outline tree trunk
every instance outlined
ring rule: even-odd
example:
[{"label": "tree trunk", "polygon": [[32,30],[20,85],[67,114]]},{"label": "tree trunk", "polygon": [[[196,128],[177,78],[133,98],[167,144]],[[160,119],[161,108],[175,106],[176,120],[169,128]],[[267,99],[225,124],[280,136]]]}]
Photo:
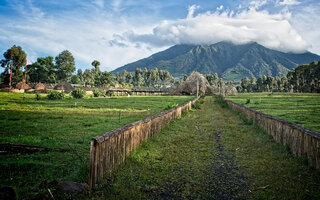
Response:
[{"label": "tree trunk", "polygon": [[24,87],[25,89],[26,79],[27,65],[27,60],[26,58],[25,66],[24,79]]},{"label": "tree trunk", "polygon": [[9,80],[9,87],[11,90],[12,86],[12,72],[13,62],[11,61],[10,73]]}]

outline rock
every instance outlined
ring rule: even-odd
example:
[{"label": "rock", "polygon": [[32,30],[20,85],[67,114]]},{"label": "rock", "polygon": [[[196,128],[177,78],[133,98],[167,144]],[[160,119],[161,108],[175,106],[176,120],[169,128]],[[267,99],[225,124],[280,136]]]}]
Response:
[{"label": "rock", "polygon": [[84,191],[85,189],[85,188],[82,184],[72,181],[61,181],[63,182],[59,182],[57,186],[57,191],[65,193],[68,192],[77,192]]}]

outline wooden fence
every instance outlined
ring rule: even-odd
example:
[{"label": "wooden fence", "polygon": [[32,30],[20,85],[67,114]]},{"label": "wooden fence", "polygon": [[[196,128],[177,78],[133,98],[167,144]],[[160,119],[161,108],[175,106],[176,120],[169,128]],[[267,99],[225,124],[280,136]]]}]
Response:
[{"label": "wooden fence", "polygon": [[320,133],[315,132],[291,122],[286,121],[270,115],[264,114],[260,112],[231,101],[226,99],[227,104],[234,110],[242,112],[249,118],[253,119],[258,125],[265,129],[267,133],[271,134],[276,141],[281,144],[288,146],[293,154],[297,156],[307,155],[309,164],[315,168],[320,171]]},{"label": "wooden fence", "polygon": [[146,140],[153,135],[158,132],[167,124],[172,120],[180,117],[182,112],[186,110],[190,110],[192,105],[200,98],[198,97],[194,99],[194,100],[177,107],[171,109],[124,126],[105,133],[105,134],[95,137],[91,139],[90,154],[90,158],[89,185],[91,189],[97,182],[103,178],[104,174],[110,172],[118,165],[124,161],[126,156],[130,154],[131,151],[140,145],[142,141]]}]

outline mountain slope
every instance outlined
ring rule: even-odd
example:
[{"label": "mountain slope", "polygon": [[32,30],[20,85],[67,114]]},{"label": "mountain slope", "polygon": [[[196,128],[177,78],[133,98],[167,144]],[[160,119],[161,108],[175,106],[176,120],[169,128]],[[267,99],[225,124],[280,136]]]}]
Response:
[{"label": "mountain slope", "polygon": [[155,54],[147,58],[128,64],[113,71],[114,72],[119,72],[125,69],[133,73],[137,67],[151,69],[155,68],[167,70],[174,76],[179,78],[185,74],[189,74],[193,71],[197,71],[204,74],[210,73],[212,74],[216,72],[226,80],[229,81],[238,82],[245,77],[260,77],[264,75],[283,76],[290,70],[295,67],[302,64],[309,63],[316,60],[320,60],[320,56],[307,52],[302,54],[286,53],[266,48],[256,43],[250,43],[241,45],[237,45],[227,42],[221,42],[211,45],[176,45],[164,51]]}]

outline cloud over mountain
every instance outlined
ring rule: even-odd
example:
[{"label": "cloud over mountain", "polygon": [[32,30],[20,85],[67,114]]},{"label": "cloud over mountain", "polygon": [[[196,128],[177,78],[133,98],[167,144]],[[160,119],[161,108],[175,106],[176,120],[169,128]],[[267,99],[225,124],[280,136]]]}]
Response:
[{"label": "cloud over mountain", "polygon": [[[118,43],[122,44],[129,43],[144,43],[153,46],[166,46],[176,44],[212,44],[221,41],[229,41],[237,44],[241,44],[251,42],[257,42],[262,45],[267,47],[285,52],[293,52],[297,53],[306,51],[307,47],[307,43],[291,25],[288,21],[292,15],[288,12],[283,12],[276,14],[270,14],[269,12],[261,10],[256,10],[256,4],[248,9],[240,11],[236,13],[232,11],[226,11],[220,12],[218,8],[216,12],[212,12],[200,13],[194,17],[194,11],[199,7],[194,5],[189,7],[188,16],[184,19],[164,21],[155,27],[151,33],[144,34],[128,31],[114,38],[113,43]],[[294,1],[286,1],[287,4]]]}]

